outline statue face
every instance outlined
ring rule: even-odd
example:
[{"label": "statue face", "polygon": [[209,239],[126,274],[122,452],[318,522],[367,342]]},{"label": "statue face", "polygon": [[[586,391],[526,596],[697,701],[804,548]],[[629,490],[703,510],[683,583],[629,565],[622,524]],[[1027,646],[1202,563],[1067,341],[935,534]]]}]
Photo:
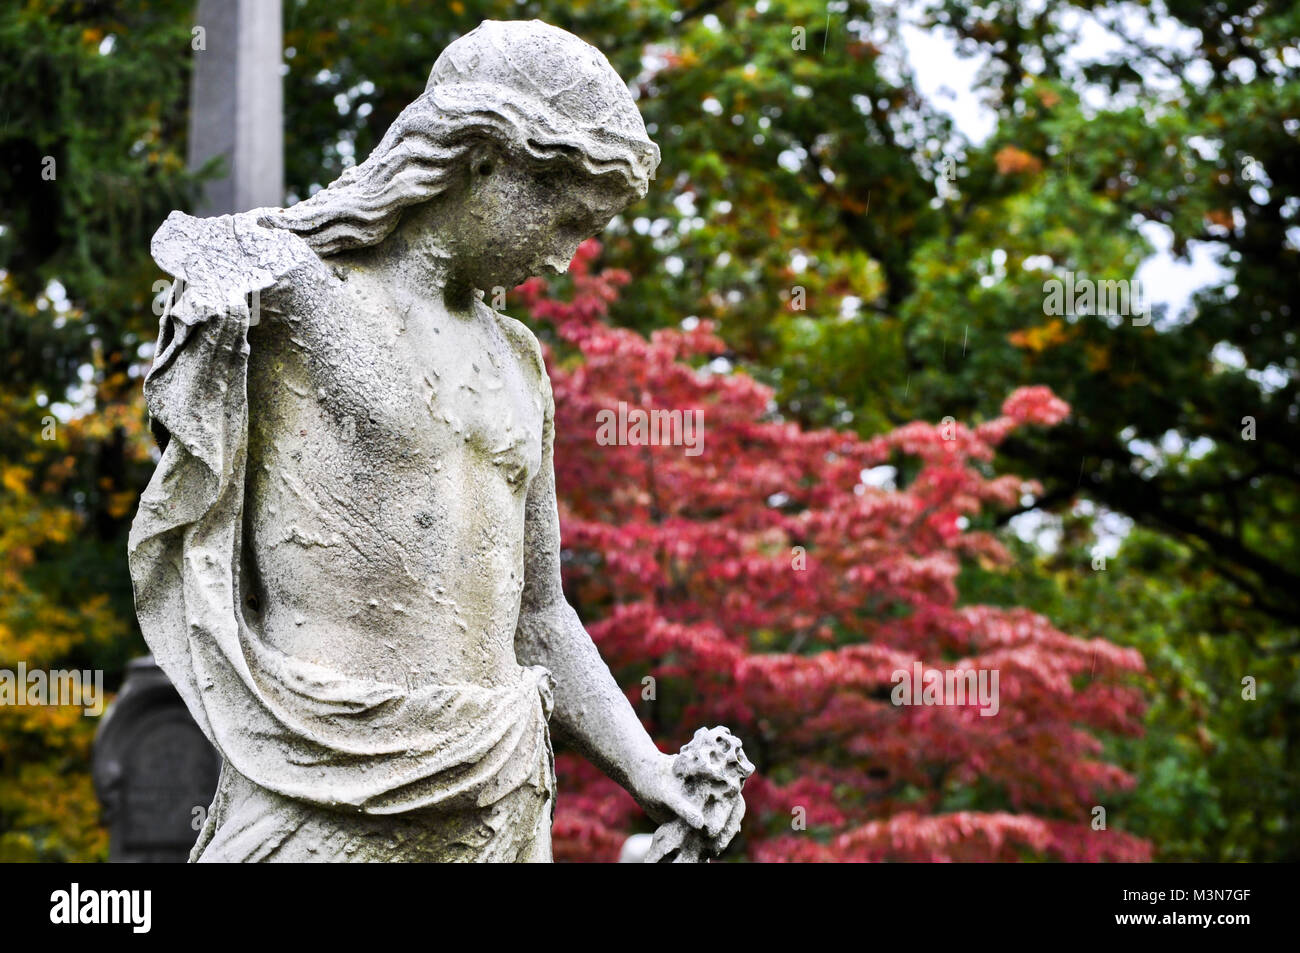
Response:
[{"label": "statue face", "polygon": [[476,288],[512,287],[532,275],[564,273],[579,244],[600,231],[627,203],[613,176],[593,177],[562,159],[539,167],[517,161],[499,151],[483,149],[474,155],[466,185],[445,195],[447,204],[430,226],[437,229],[436,245],[449,255],[452,275]]}]

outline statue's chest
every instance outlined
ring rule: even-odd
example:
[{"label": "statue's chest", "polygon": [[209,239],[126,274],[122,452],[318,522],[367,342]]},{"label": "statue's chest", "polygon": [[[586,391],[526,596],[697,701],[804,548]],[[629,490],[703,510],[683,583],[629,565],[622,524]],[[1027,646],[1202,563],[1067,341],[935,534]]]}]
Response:
[{"label": "statue's chest", "polygon": [[544,409],[540,382],[497,328],[485,320],[470,321],[365,310],[333,325],[305,343],[316,399],[360,450],[373,456],[376,466],[401,460],[437,471],[452,461],[475,462],[491,467],[512,486],[523,487],[540,466]]},{"label": "statue's chest", "polygon": [[530,477],[540,467],[543,412],[541,389],[507,342],[491,329],[443,325],[412,335],[421,344],[411,350],[406,372],[427,414],[429,425],[443,443],[463,443],[500,469],[509,482],[516,483]]}]

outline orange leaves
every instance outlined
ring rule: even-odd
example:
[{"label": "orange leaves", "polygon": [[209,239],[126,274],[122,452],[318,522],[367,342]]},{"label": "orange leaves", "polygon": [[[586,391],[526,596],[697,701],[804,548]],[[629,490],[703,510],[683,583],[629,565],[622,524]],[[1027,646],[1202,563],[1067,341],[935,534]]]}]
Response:
[{"label": "orange leaves", "polygon": [[115,519],[121,518],[128,514],[137,497],[135,490],[129,489],[109,494],[107,508],[109,515]]},{"label": "orange leaves", "polygon": [[1061,344],[1069,340],[1072,333],[1060,318],[1054,318],[1045,324],[1010,333],[1007,337],[1010,343],[1017,347],[1038,353]]},{"label": "orange leaves", "polygon": [[845,192],[838,195],[836,200],[843,209],[855,215],[865,215],[869,210],[869,196],[867,201],[859,199],[855,196]]},{"label": "orange leaves", "polygon": [[1046,86],[1038,88],[1037,93],[1038,99],[1044,106],[1050,109],[1054,107],[1060,103],[1061,98],[1056,92]]},{"label": "orange leaves", "polygon": [[680,50],[666,50],[660,53],[665,63],[665,69],[672,70],[688,70],[697,66],[700,61],[700,55],[693,49],[688,47]]},{"label": "orange leaves", "polygon": [[1217,208],[1206,211],[1206,217],[1213,225],[1230,230],[1234,227],[1234,218],[1231,210],[1227,209]]},{"label": "orange leaves", "polygon": [[1036,174],[1042,170],[1043,166],[1041,161],[1031,154],[1012,145],[1005,145],[995,155],[995,162],[999,174],[1006,176],[1025,173]]},{"label": "orange leaves", "polygon": [[853,41],[846,44],[846,50],[851,57],[856,60],[867,59],[874,59],[881,55],[881,48],[870,42]]}]

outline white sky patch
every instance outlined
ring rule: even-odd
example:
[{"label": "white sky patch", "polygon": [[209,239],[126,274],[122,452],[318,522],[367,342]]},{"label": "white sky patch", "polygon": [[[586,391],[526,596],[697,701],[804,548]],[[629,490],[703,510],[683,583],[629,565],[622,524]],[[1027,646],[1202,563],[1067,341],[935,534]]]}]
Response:
[{"label": "white sky patch", "polygon": [[1270,364],[1263,368],[1248,368],[1245,355],[1237,346],[1225,341],[1220,341],[1211,352],[1211,359],[1218,371],[1244,371],[1247,378],[1259,386],[1263,393],[1268,394],[1287,386],[1291,379],[1292,372],[1276,364]]},{"label": "white sky patch", "polygon": [[1091,550],[1093,557],[1102,556],[1109,560],[1116,558],[1119,554],[1124,540],[1132,530],[1135,524],[1131,518],[1098,505],[1087,499],[1081,499],[1075,505],[1074,514],[1092,517],[1092,528],[1097,540]]},{"label": "white sky patch", "polygon": [[[1173,49],[1181,56],[1191,56],[1200,41],[1199,31],[1184,26],[1169,16],[1163,3],[1156,0],[1149,9],[1136,3],[1115,3],[1093,13],[1066,7],[1054,20],[1064,30],[1077,33],[1077,42],[1065,53],[1064,62],[1068,67],[1077,67],[1088,61],[1099,61],[1124,57],[1129,46],[1123,37],[1129,37],[1154,49]],[[1158,91],[1174,94],[1180,90],[1180,79],[1154,60],[1129,56],[1128,61],[1147,86]],[[1103,101],[1100,108],[1113,108],[1113,104]]]},{"label": "white sky patch", "polygon": [[877,489],[892,490],[896,489],[897,468],[889,465],[881,465],[875,467],[861,470],[859,476],[861,483],[865,486],[872,487]]},{"label": "white sky patch", "polygon": [[1167,322],[1178,323],[1190,304],[1192,295],[1199,289],[1226,281],[1233,273],[1220,265],[1218,260],[1225,247],[1219,243],[1189,242],[1189,261],[1178,260],[1171,253],[1173,233],[1167,226],[1156,222],[1146,221],[1138,228],[1145,239],[1156,249],[1155,253],[1143,261],[1134,275],[1140,281],[1148,303],[1152,306],[1163,304],[1167,306]]},{"label": "white sky patch", "polygon": [[[1102,556],[1108,560],[1116,558],[1121,551],[1123,542],[1136,524],[1130,518],[1100,506],[1087,499],[1079,499],[1072,512],[1076,516],[1091,517],[1096,540],[1089,550],[1093,557]],[[1058,552],[1063,536],[1063,519],[1057,515],[1037,509],[1011,517],[1007,525],[1023,541],[1050,555]]]},{"label": "white sky patch", "polygon": [[1237,347],[1226,341],[1220,341],[1211,351],[1211,360],[1227,369],[1238,370],[1244,370],[1247,365],[1244,353]]},{"label": "white sky patch", "polygon": [[794,147],[783,150],[778,156],[777,160],[779,165],[788,172],[795,173],[799,172],[802,167],[804,161],[807,157],[807,152],[801,147]]},{"label": "white sky patch", "polygon": [[1270,394],[1287,386],[1291,379],[1291,373],[1277,364],[1271,364],[1260,370],[1251,369],[1246,371],[1246,377],[1256,383],[1265,394]]},{"label": "white sky patch", "polygon": [[1062,522],[1060,517],[1044,510],[1036,509],[1015,515],[1008,522],[1008,526],[1021,540],[1034,546],[1043,553],[1052,554],[1058,550],[1062,537]]},{"label": "white sky patch", "polygon": [[963,58],[958,55],[954,41],[941,29],[923,29],[905,22],[900,29],[900,36],[906,50],[918,92],[936,108],[950,116],[959,132],[973,143],[981,143],[996,129],[997,119],[996,112],[984,104],[975,88],[976,75],[987,60],[986,56]]}]

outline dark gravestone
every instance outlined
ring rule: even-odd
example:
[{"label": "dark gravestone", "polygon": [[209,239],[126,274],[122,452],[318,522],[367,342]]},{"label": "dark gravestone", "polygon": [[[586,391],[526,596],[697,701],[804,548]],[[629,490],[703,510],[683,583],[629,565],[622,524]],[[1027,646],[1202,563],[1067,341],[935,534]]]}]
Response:
[{"label": "dark gravestone", "polygon": [[121,693],[105,715],[97,732],[93,760],[93,779],[110,833],[110,862],[185,862],[215,792],[220,766],[218,755],[196,725],[172,684],[149,656],[131,661]]}]

